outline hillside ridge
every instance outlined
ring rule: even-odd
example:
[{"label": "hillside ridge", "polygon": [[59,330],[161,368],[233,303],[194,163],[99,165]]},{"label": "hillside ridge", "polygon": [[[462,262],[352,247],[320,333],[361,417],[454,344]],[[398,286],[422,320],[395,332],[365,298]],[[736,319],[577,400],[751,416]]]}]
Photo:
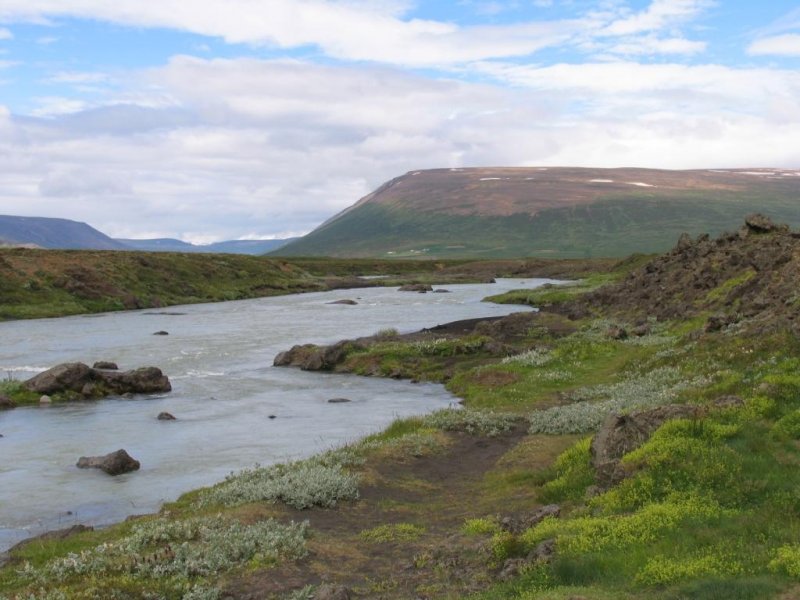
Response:
[{"label": "hillside ridge", "polygon": [[310,234],[274,252],[282,256],[396,257],[403,256],[490,258],[532,256],[571,258],[606,256],[622,257],[634,252],[660,252],[668,250],[683,230],[695,235],[706,232],[715,235],[735,226],[748,214],[759,210],[776,219],[800,226],[800,171],[787,169],[705,169],[678,171],[638,168],[528,167],[489,167],[418,170],[389,180],[345,210],[330,218]]}]

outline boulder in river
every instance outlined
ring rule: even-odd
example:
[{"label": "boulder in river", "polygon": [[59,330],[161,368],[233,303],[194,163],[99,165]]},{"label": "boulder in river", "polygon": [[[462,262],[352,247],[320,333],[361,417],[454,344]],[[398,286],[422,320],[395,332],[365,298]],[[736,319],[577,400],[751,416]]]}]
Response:
[{"label": "boulder in river", "polygon": [[161,330],[156,332],[152,335],[161,336],[166,336],[170,334],[167,331]]},{"label": "boulder in river", "polygon": [[158,414],[157,419],[161,421],[171,421],[176,420],[175,416],[168,412],[162,412]]},{"label": "boulder in river", "polygon": [[333,302],[329,302],[326,304],[335,305],[356,305],[359,303],[354,300],[350,299],[340,299],[342,300],[331,301]]},{"label": "boulder in river", "polygon": [[84,457],[80,457],[76,466],[83,469],[90,468],[97,468],[102,470],[108,474],[114,476],[134,471],[140,469],[140,462],[132,458],[124,449],[121,449],[103,456]]},{"label": "boulder in river", "polygon": [[91,368],[82,363],[65,363],[54,367],[24,382],[25,388],[36,393],[51,395],[59,393],[74,393],[82,397],[93,398],[114,394],[123,395],[129,393],[158,393],[170,391],[171,385],[168,378],[157,367],[147,367],[123,372]]},{"label": "boulder in river", "polygon": [[432,286],[428,284],[418,283],[412,284],[407,284],[400,287],[398,291],[409,292],[413,292],[424,293],[433,291]]},{"label": "boulder in river", "polygon": [[16,407],[16,403],[10,398],[4,395],[0,394],[0,410],[12,409]]},{"label": "boulder in river", "polygon": [[30,391],[43,394],[50,394],[67,391],[80,392],[85,384],[92,381],[92,369],[83,363],[65,363],[56,366],[24,382],[24,386]]},{"label": "boulder in river", "polygon": [[109,370],[118,370],[119,368],[117,364],[113,362],[107,361],[98,361],[94,363],[92,368],[96,369]]},{"label": "boulder in river", "polygon": [[332,398],[327,401],[329,403],[335,404],[346,403],[350,403],[351,401],[350,399],[344,398]]}]

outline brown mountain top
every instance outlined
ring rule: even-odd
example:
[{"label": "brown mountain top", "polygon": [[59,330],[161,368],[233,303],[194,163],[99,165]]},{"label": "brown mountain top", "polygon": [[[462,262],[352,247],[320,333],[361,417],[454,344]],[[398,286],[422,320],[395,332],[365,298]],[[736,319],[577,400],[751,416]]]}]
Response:
[{"label": "brown mountain top", "polygon": [[588,204],[608,196],[647,195],[667,195],[677,192],[747,192],[758,188],[800,192],[800,170],[770,169],[741,169],[665,170],[637,168],[517,167],[487,167],[483,168],[459,168],[413,171],[391,180],[360,200],[350,210],[368,203],[441,214],[481,216],[507,216],[519,213],[533,215],[550,208]]}]

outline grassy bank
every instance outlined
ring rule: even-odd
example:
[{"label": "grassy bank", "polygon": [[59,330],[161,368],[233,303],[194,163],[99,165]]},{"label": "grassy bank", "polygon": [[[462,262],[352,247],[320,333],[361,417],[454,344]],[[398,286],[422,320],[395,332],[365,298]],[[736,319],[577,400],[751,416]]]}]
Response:
[{"label": "grassy bank", "polygon": [[[610,268],[614,261],[539,261],[519,260],[476,262],[456,261],[435,261],[349,260],[317,258],[284,260],[240,255],[212,254],[0,249],[0,320],[51,317],[90,313],[242,299],[344,288],[411,283],[439,284],[476,282],[504,276],[579,277],[590,271]],[[366,281],[357,276],[390,276],[383,279]]]}]

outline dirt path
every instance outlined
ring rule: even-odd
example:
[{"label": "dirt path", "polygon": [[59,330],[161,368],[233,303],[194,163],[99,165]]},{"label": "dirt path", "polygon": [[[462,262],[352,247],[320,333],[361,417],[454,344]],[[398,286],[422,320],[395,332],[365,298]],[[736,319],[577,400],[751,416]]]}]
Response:
[{"label": "dirt path", "polygon": [[[548,467],[567,442],[546,443],[517,429],[507,435],[490,438],[457,433],[446,434],[446,448],[431,455],[419,457],[383,457],[367,467],[359,501],[330,510],[295,511],[281,508],[283,518],[310,521],[312,535],[309,544],[309,556],[298,563],[242,576],[228,583],[225,597],[245,600],[277,597],[311,584],[334,583],[348,586],[357,598],[455,598],[483,588],[496,578],[498,565],[490,566],[484,537],[467,536],[460,531],[465,519],[494,513],[491,507],[506,506],[510,512],[531,511],[537,507],[535,485],[504,485],[504,478],[513,479],[515,474],[539,471]],[[365,539],[362,533],[380,526],[400,524],[415,527],[414,534],[406,538],[396,532],[378,541]],[[498,505],[498,492],[503,496],[503,503]]]}]

